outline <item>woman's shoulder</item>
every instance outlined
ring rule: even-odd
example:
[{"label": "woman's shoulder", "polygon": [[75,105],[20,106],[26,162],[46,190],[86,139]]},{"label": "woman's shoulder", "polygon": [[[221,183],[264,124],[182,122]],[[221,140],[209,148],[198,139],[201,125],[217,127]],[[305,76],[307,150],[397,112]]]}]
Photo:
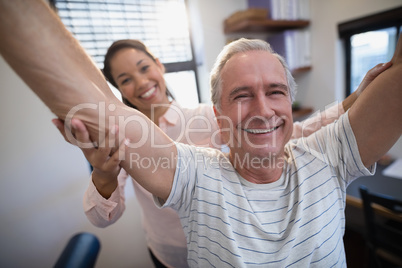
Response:
[{"label": "woman's shoulder", "polygon": [[209,116],[214,114],[213,110],[213,106],[209,104],[201,103],[196,106],[197,107],[187,108],[181,108],[184,113],[185,117],[188,117],[188,115],[193,115],[191,116],[200,115],[207,115]]}]

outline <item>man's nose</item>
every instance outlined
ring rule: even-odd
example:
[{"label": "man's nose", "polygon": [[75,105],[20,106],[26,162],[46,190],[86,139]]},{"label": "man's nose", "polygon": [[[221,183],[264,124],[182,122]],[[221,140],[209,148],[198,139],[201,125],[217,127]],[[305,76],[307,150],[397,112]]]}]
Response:
[{"label": "man's nose", "polygon": [[260,94],[256,96],[255,97],[251,108],[253,111],[253,115],[258,116],[260,116],[268,119],[272,117],[275,113],[275,112],[270,104],[269,100],[265,94]]}]

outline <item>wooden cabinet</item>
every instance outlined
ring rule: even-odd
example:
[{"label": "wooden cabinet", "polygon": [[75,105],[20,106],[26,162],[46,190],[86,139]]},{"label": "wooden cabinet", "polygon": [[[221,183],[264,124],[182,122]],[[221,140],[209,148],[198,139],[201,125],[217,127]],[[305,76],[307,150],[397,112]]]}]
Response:
[{"label": "wooden cabinet", "polygon": [[238,21],[229,25],[230,24],[225,24],[224,29],[224,34],[237,33],[247,33],[270,32],[276,32],[291,29],[303,28],[309,26],[310,21],[304,20],[298,20],[294,21],[284,20],[271,20],[267,19],[263,20],[259,19],[243,19],[245,20]]}]

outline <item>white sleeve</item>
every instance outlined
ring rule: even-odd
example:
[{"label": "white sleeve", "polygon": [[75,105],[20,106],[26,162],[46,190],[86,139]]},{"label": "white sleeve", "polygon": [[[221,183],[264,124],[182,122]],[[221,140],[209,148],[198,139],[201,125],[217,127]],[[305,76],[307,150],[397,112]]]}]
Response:
[{"label": "white sleeve", "polygon": [[322,128],[308,137],[297,140],[299,146],[304,147],[304,150],[308,152],[327,164],[337,172],[337,177],[343,179],[347,184],[357,177],[373,175],[375,171],[375,165],[367,169],[362,162],[354,134],[349,122],[348,112],[347,112],[339,118],[339,120],[334,123]]}]

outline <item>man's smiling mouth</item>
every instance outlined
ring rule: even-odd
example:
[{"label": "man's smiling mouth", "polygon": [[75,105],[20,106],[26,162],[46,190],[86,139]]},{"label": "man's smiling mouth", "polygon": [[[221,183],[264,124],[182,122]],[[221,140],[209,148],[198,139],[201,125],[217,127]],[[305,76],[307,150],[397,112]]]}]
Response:
[{"label": "man's smiling mouth", "polygon": [[263,134],[270,133],[274,131],[280,127],[278,126],[276,127],[275,127],[268,129],[243,129],[241,130],[248,132],[246,133],[257,134]]}]

